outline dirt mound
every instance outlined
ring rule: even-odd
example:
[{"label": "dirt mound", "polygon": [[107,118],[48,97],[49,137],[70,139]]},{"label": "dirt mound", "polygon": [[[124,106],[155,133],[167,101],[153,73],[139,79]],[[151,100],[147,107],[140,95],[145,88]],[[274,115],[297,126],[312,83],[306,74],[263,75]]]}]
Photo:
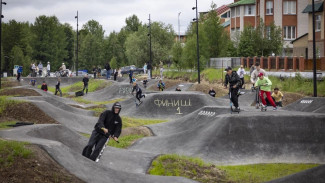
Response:
[{"label": "dirt mound", "polygon": [[209,91],[211,87],[216,91],[216,97],[221,97],[227,95],[228,91],[228,89],[224,89],[222,85],[220,84],[215,84],[217,83],[211,84],[210,84],[207,82],[200,82],[202,83],[198,84],[197,83],[193,85],[190,89],[190,91],[198,91],[208,94]]},{"label": "dirt mound", "polygon": [[121,135],[121,136],[136,135],[152,136],[152,134],[151,129],[150,131],[147,127],[141,126],[138,127],[130,128],[123,129]]},{"label": "dirt mound", "polygon": [[20,157],[16,157],[12,165],[8,167],[6,166],[0,166],[0,182],[8,182],[12,183],[25,182],[46,183],[55,182],[69,182],[82,183],[83,181],[76,177],[77,176],[72,175],[55,161],[42,149],[35,145],[30,145],[26,147],[31,150],[32,150],[33,154],[30,158],[26,159]]},{"label": "dirt mound", "polygon": [[2,81],[1,84],[1,88],[8,88],[12,87],[21,86],[21,83],[17,81],[9,80],[5,80],[7,81]]},{"label": "dirt mound", "polygon": [[0,121],[9,121],[7,120],[18,121],[31,122],[39,124],[58,124],[58,122],[53,119],[46,114],[36,106],[34,104],[30,103],[20,103],[18,104],[12,105],[6,108],[0,116]]},{"label": "dirt mound", "polygon": [[41,94],[40,94],[34,90],[30,89],[20,88],[15,88],[11,89],[7,89],[3,90],[0,92],[0,96],[17,96],[21,97],[26,96],[41,96]]}]

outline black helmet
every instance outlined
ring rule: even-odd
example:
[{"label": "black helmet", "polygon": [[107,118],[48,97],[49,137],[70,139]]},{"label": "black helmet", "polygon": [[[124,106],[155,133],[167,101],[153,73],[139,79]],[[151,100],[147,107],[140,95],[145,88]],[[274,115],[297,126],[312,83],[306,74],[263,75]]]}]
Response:
[{"label": "black helmet", "polygon": [[121,109],[121,104],[119,102],[115,102],[117,103],[114,103],[113,108],[117,108]]}]

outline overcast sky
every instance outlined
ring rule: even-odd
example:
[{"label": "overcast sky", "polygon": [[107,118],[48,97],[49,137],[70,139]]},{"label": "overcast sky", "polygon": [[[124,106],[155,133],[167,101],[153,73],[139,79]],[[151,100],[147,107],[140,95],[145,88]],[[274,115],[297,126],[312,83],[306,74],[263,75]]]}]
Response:
[{"label": "overcast sky", "polygon": [[[141,22],[147,23],[149,14],[151,14],[152,21],[160,21],[166,24],[172,24],[176,32],[178,32],[178,12],[181,12],[180,19],[180,27],[181,33],[185,32],[191,20],[195,17],[195,13],[192,9],[195,5],[195,0],[92,0],[85,1],[87,0],[2,0],[8,3],[3,8],[4,22],[14,19],[17,21],[26,21],[33,23],[36,17],[40,15],[45,15],[50,16],[55,15],[61,23],[68,23],[76,29],[76,22],[75,18],[77,10],[79,11],[79,27],[80,27],[89,20],[93,19],[99,22],[103,27],[106,35],[113,31],[119,31],[125,24],[125,18],[134,14],[138,16]],[[198,0],[198,12],[209,11],[212,0]],[[231,0],[213,0],[213,2],[217,4],[217,7],[234,2]]]}]

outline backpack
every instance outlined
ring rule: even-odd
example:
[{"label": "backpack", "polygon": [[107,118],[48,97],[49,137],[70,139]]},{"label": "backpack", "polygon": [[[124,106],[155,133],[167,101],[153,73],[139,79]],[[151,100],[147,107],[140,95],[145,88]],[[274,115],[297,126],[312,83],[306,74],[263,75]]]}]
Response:
[{"label": "backpack", "polygon": [[75,96],[78,97],[79,96],[83,96],[84,95],[83,91],[77,91],[79,92],[75,92]]}]

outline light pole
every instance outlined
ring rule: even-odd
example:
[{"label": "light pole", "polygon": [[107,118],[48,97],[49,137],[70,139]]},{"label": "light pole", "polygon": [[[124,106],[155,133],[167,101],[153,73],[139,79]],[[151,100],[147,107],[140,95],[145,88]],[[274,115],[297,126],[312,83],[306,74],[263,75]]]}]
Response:
[{"label": "light pole", "polygon": [[6,5],[6,2],[2,2],[2,0],[0,0],[1,4],[0,2],[0,17],[1,15],[0,20],[0,90],[1,88],[1,72],[2,74],[1,70],[2,71],[1,64],[2,54],[1,56],[1,51],[2,43],[1,45],[2,41],[2,18],[4,18],[4,16],[2,14],[2,4],[5,5]]},{"label": "light pole", "polygon": [[196,7],[193,7],[192,10],[196,10],[196,18],[192,20],[195,21],[196,21],[197,27],[196,31],[197,33],[197,59],[198,75],[198,82],[200,85],[200,62],[199,47],[199,28],[198,23],[199,25],[198,15],[197,0],[196,1]]},{"label": "light pole", "polygon": [[312,18],[313,24],[312,22],[313,26],[313,77],[314,93],[314,97],[317,97],[317,92],[316,71],[317,67],[316,69],[316,52],[315,35],[315,13],[314,4],[314,0],[312,0]]},{"label": "light pole", "polygon": [[[151,22],[150,13],[149,16],[149,20],[148,18],[149,22],[149,27],[148,25],[149,31],[148,35],[149,37],[149,54],[150,58],[149,63],[152,67],[152,48],[151,35]],[[152,76],[152,68],[150,70],[151,73],[150,74],[151,78]],[[151,79],[150,77],[149,79]]]},{"label": "light pole", "polygon": [[180,37],[180,16],[181,12],[179,12],[178,15],[178,29],[179,37],[178,41],[181,42]]},{"label": "light pole", "polygon": [[78,10],[77,12],[77,16],[75,16],[75,19],[77,19],[77,43],[76,58],[76,76],[78,76],[78,59],[79,47],[79,43],[78,38],[79,40],[78,24]]}]

